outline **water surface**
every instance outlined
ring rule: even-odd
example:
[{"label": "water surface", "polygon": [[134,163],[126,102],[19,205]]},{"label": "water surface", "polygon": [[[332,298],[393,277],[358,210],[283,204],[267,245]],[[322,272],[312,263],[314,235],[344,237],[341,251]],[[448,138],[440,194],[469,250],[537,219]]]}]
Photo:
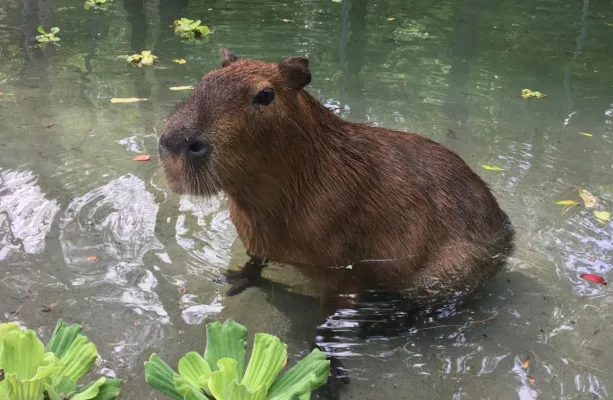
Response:
[{"label": "water surface", "polygon": [[[218,49],[229,46],[238,55],[275,61],[294,54],[310,57],[313,78],[309,91],[346,119],[421,133],[456,150],[490,185],[517,228],[517,252],[509,265],[462,310],[446,318],[418,321],[397,334],[363,338],[350,326],[344,329],[338,350],[355,379],[341,394],[346,399],[414,398],[459,399],[589,399],[612,397],[613,296],[609,287],[581,280],[580,273],[595,273],[612,280],[613,224],[600,222],[583,205],[564,211],[555,201],[580,199],[575,189],[585,188],[598,198],[597,209],[613,211],[613,7],[611,2],[500,1],[463,0],[423,1],[230,1],[114,0],[105,12],[86,11],[77,0],[4,0],[0,6],[0,311],[2,320],[17,320],[48,337],[58,317],[81,323],[104,357],[98,372],[124,379],[123,399],[163,398],[144,385],[142,364],[154,350],[173,365],[184,352],[204,349],[204,323],[231,317],[246,325],[252,333],[263,331],[282,336],[294,357],[308,352],[317,321],[317,302],[308,296],[308,282],[289,267],[272,267],[265,275],[274,282],[227,299],[226,288],[211,281],[222,271],[247,259],[228,216],[224,197],[205,200],[173,195],[162,185],[156,162],[157,137],[164,118],[187,92],[170,91],[168,87],[194,84],[207,71],[220,65]],[[172,21],[181,17],[200,19],[214,31],[202,44],[184,43],[173,36]],[[32,48],[37,25],[60,27],[60,47]],[[118,57],[148,49],[161,59],[158,67],[133,68]],[[548,94],[546,99],[524,100],[519,94],[524,87]],[[132,104],[111,104],[112,97],[137,97],[149,100]],[[152,153],[152,162],[138,163],[130,159],[140,153]],[[484,171],[483,164],[500,166],[502,171]],[[528,371],[521,366],[528,356],[531,362]],[[181,57],[187,61],[183,66],[171,61]]]}]

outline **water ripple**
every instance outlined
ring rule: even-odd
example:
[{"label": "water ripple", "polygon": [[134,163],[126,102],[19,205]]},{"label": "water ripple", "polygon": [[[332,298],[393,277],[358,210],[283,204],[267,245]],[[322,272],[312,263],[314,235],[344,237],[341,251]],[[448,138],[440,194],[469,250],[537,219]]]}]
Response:
[{"label": "water ripple", "polygon": [[0,167],[0,260],[7,260],[12,256],[22,256],[39,254],[45,249],[45,238],[59,209],[58,202],[54,199],[48,199],[37,184],[37,177],[29,171],[2,170]]}]

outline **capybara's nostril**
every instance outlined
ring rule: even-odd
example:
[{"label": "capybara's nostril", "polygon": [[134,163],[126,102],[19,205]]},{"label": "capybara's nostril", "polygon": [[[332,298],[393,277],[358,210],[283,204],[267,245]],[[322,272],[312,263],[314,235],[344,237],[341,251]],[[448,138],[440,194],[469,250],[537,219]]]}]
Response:
[{"label": "capybara's nostril", "polygon": [[187,150],[187,156],[194,158],[202,158],[206,157],[209,153],[209,146],[204,142],[200,140],[195,140],[188,143]]}]

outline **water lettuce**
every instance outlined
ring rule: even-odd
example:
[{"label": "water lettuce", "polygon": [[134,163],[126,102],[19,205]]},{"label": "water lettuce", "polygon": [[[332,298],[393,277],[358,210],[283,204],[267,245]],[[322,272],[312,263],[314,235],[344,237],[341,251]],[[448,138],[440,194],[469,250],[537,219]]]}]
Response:
[{"label": "water lettuce", "polygon": [[189,352],[179,360],[177,373],[154,353],[145,364],[145,380],[149,385],[175,400],[205,400],[209,399],[224,400],[306,400],[310,398],[311,392],[327,382],[330,369],[330,365],[323,352],[316,349],[289,370],[280,376],[278,375],[287,363],[287,347],[278,337],[263,333],[256,334],[250,360],[245,370],[247,347],[247,329],[230,318],[223,323],[217,322],[206,325],[207,337],[204,355],[195,352]]},{"label": "water lettuce", "polygon": [[119,395],[121,380],[102,377],[95,381],[78,387],[78,382],[90,371],[98,357],[96,346],[81,333],[81,327],[76,324],[70,325],[59,319],[46,348],[33,330],[23,329],[14,323],[0,323],[0,385],[0,400],[113,400]]}]

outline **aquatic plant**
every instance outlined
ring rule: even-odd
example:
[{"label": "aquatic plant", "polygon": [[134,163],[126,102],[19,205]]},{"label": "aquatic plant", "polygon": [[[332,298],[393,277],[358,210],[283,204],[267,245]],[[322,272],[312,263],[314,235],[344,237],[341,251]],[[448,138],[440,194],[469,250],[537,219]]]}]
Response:
[{"label": "aquatic plant", "polygon": [[47,33],[42,26],[43,25],[41,25],[37,27],[37,31],[42,34],[35,37],[38,43],[45,44],[51,42],[56,42],[60,41],[60,38],[55,35],[61,30],[57,27],[52,27],[50,31],[50,32]]},{"label": "aquatic plant", "polygon": [[223,323],[217,322],[206,325],[207,336],[205,352],[203,356],[196,352],[189,352],[178,361],[178,374],[154,353],[145,364],[145,380],[149,385],[176,400],[204,400],[208,399],[225,400],[274,400],[309,399],[312,391],[326,383],[329,375],[330,365],[323,352],[316,349],[280,377],[277,376],[287,363],[287,347],[277,336],[261,333],[256,334],[250,359],[245,371],[245,361],[247,345],[247,329],[230,318]]},{"label": "aquatic plant", "polygon": [[143,52],[131,55],[126,58],[129,63],[137,65],[138,67],[142,67],[144,65],[151,65],[157,61],[158,57],[153,55],[151,51],[141,51]]},{"label": "aquatic plant", "polygon": [[186,18],[182,18],[178,20],[175,20],[173,25],[175,30],[175,34],[179,35],[184,39],[196,39],[204,37],[210,33],[210,29],[206,25],[201,25],[201,20],[194,21]]},{"label": "aquatic plant", "polygon": [[121,380],[102,378],[84,385],[77,386],[78,381],[86,375],[93,366],[98,356],[96,346],[84,335],[80,333],[81,328],[78,324],[68,325],[60,318],[46,348],[33,330],[23,329],[14,323],[0,323],[0,400],[109,400],[114,399],[119,395]]},{"label": "aquatic plant", "polygon": [[84,8],[87,10],[93,9],[98,10],[107,10],[109,3],[113,0],[86,0],[84,4]]}]

